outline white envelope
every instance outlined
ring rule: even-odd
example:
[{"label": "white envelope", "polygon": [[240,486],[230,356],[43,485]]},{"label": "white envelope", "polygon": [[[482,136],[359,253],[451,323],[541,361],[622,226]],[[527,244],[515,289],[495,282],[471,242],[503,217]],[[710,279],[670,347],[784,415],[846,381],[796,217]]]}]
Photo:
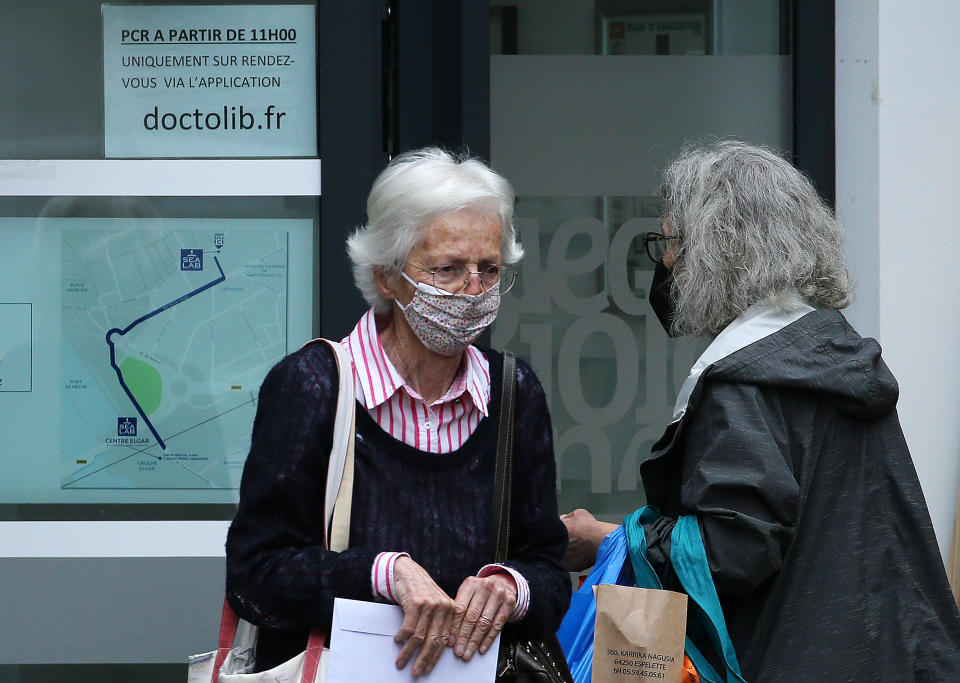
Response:
[{"label": "white envelope", "polygon": [[401,671],[394,664],[402,646],[394,642],[393,637],[403,623],[403,612],[399,606],[386,604],[335,598],[327,676],[327,683],[380,683],[422,681],[426,683],[491,683],[495,680],[499,636],[485,655],[476,654],[469,663],[455,656],[451,647],[446,648],[430,674],[414,679],[411,673],[415,655]]}]

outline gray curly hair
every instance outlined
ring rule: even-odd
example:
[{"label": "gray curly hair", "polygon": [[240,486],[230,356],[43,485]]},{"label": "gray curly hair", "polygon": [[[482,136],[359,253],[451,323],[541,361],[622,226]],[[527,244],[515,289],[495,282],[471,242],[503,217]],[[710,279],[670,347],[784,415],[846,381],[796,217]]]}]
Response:
[{"label": "gray curly hair", "polygon": [[509,182],[479,159],[453,153],[433,146],[397,155],[375,179],[367,200],[367,224],[358,228],[347,240],[347,251],[352,263],[355,282],[368,304],[377,312],[388,312],[392,303],[382,296],[376,286],[374,272],[378,269],[395,281],[399,276],[410,252],[420,240],[422,230],[435,218],[444,213],[468,210],[497,215],[502,226],[501,259],[506,264],[516,263],[523,256],[523,249],[516,239],[513,223],[514,192]]},{"label": "gray curly hair", "polygon": [[715,334],[754,304],[763,301],[783,310],[800,296],[821,308],[842,309],[851,302],[851,288],[841,243],[842,229],[807,177],[774,151],[735,140],[726,140],[685,148],[664,172],[661,190],[665,219],[680,238],[673,268],[673,295],[676,306],[672,332],[676,334]]}]

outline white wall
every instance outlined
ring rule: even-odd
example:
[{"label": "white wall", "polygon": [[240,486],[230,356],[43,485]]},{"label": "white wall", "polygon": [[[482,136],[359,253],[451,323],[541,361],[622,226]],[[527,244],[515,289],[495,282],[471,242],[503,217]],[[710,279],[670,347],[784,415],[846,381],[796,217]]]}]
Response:
[{"label": "white wall", "polygon": [[879,152],[878,59],[878,23],[877,0],[852,0],[838,3],[836,19],[836,198],[837,213],[845,227],[849,267],[855,281],[855,303],[845,312],[851,323],[863,336],[880,336],[878,201]]},{"label": "white wall", "polygon": [[960,472],[960,266],[960,192],[956,188],[960,155],[960,91],[955,87],[959,68],[954,33],[960,22],[960,4],[952,0],[847,0],[837,3],[837,209],[848,230],[853,269],[860,280],[859,300],[849,316],[866,333],[876,333],[884,349],[885,358],[901,385],[899,416],[922,483],[945,562],[949,556]]}]

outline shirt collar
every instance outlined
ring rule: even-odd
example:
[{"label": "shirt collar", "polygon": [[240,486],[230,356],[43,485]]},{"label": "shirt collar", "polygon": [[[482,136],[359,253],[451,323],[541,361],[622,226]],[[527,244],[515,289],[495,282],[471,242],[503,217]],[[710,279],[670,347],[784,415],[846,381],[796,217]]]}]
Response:
[{"label": "shirt collar", "polygon": [[464,390],[470,395],[475,405],[484,416],[488,416],[488,407],[491,391],[489,362],[485,355],[478,349],[471,345],[466,350],[465,355],[466,361],[464,369],[455,380],[448,395],[458,386],[460,377],[462,377],[462,388],[458,396],[462,394]]},{"label": "shirt collar", "polygon": [[[387,356],[380,342],[374,311],[370,309],[360,320],[354,329],[344,340],[353,361],[355,378],[358,386],[357,398],[370,410],[384,403],[401,388],[414,395],[412,390]],[[485,356],[474,346],[469,346],[465,353],[465,361],[446,394],[437,403],[444,403],[456,400],[466,393],[483,415],[488,416],[488,405],[491,391],[490,382],[489,363]]]},{"label": "shirt collar", "polygon": [[363,402],[365,407],[369,410],[387,401],[404,383],[403,379],[389,360],[382,347],[376,327],[376,322],[373,310],[369,310],[360,320],[353,330],[344,341],[352,358],[359,391],[357,398]]}]

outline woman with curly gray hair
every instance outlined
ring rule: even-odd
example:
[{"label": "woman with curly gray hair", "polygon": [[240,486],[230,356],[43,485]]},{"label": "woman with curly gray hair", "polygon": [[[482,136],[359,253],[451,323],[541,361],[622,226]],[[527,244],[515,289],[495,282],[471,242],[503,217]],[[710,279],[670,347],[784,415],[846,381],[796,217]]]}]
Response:
[{"label": "woman with curly gray hair", "polygon": [[[665,171],[661,193],[664,204],[663,232],[646,234],[647,252],[657,264],[649,301],[670,335],[716,335],[680,389],[672,421],[640,469],[648,502],[661,516],[643,523],[650,561],[667,589],[682,590],[671,562],[671,535],[679,515],[697,515],[713,579],[746,681],[960,681],[960,616],[950,590],[924,499],[896,414],[898,388],[875,340],[858,336],[839,311],[850,302],[850,285],[841,249],[841,228],[808,179],[773,151],[732,140],[686,149]],[[617,526],[596,520],[584,509],[563,516],[571,538],[566,563],[575,572],[593,563],[599,543]]]}]

